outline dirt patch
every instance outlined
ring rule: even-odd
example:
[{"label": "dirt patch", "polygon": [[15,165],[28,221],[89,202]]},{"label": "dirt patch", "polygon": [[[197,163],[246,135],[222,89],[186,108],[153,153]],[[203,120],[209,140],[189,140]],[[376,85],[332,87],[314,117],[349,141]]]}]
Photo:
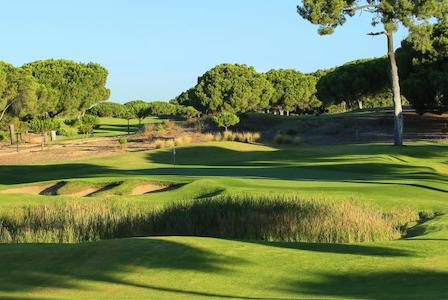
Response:
[{"label": "dirt patch", "polygon": [[132,191],[131,195],[142,195],[150,193],[159,192],[165,191],[170,189],[171,187],[172,186],[149,183],[146,183],[148,184],[140,184],[134,187],[134,188]]},{"label": "dirt patch", "polygon": [[40,195],[47,194],[47,195],[54,189],[55,183],[50,183],[52,184],[37,185],[21,187],[3,190],[4,191],[0,191],[0,193],[7,194],[27,194]]}]

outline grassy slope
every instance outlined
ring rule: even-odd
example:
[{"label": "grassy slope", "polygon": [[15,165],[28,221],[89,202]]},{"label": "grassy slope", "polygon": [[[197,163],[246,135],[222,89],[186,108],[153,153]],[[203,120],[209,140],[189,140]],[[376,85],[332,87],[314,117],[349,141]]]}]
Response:
[{"label": "grassy slope", "polygon": [[[50,298],[137,298],[148,297],[160,299],[187,298],[296,298],[411,299],[448,298],[445,286],[448,279],[448,255],[446,251],[448,236],[448,217],[443,215],[419,227],[420,235],[412,239],[389,242],[345,245],[266,243],[187,237],[147,238],[107,241],[78,245],[0,245],[0,296]],[[95,182],[128,179],[193,182],[175,190],[159,194],[123,197],[123,201],[146,201],[157,206],[178,199],[186,199],[221,193],[243,193],[295,192],[310,196],[321,195],[338,199],[352,198],[372,202],[385,207],[407,205],[448,212],[448,146],[425,143],[416,143],[400,149],[380,144],[335,146],[322,148],[285,148],[279,149],[234,143],[211,143],[178,149],[176,169],[171,164],[170,152],[161,151],[135,153],[80,162],[41,165],[0,167],[0,190],[16,184],[76,178]],[[11,207],[37,201],[60,201],[68,198],[61,196],[0,195],[0,207]]]}]

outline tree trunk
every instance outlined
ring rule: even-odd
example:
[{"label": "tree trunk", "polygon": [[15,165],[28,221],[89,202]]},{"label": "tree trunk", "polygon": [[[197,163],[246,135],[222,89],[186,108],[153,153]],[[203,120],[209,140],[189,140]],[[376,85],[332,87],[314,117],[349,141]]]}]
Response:
[{"label": "tree trunk", "polygon": [[361,111],[363,108],[363,102],[360,100],[358,100],[358,107]]},{"label": "tree trunk", "polygon": [[393,32],[387,32],[388,50],[388,56],[390,64],[390,74],[392,87],[394,108],[394,145],[399,146],[403,146],[403,121],[402,104],[400,86],[398,69],[395,52],[393,38]]}]

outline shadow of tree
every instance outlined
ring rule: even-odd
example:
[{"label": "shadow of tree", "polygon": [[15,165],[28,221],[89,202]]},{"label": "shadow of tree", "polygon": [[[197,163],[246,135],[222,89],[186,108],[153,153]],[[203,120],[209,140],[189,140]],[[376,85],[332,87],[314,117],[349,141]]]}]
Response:
[{"label": "shadow of tree", "polygon": [[411,270],[409,271],[398,271],[370,273],[363,273],[329,274],[323,273],[315,274],[319,277],[319,281],[303,281],[299,280],[286,283],[286,288],[280,290],[294,293],[307,294],[311,296],[324,298],[331,297],[339,297],[345,299],[361,299],[378,300],[401,299],[448,299],[448,289],[445,288],[448,281],[448,272],[444,272],[427,270]]},{"label": "shadow of tree", "polygon": [[276,242],[254,241],[244,241],[244,242],[273,247],[316,252],[340,254],[347,254],[367,256],[392,257],[409,257],[417,255],[412,251],[390,247],[385,247],[369,245],[343,244],[318,243],[290,242]]},{"label": "shadow of tree", "polygon": [[243,259],[225,256],[185,244],[164,239],[150,238],[131,238],[133,239],[103,241],[91,243],[75,244],[0,244],[0,292],[28,291],[38,288],[64,288],[68,289],[85,288],[78,281],[91,281],[118,284],[180,294],[225,298],[243,298],[237,296],[178,289],[153,285],[149,283],[142,284],[124,280],[124,274],[132,271],[134,267],[143,267],[147,269],[186,270],[207,273],[218,273],[229,272],[231,267],[236,264],[240,265],[246,263]]},{"label": "shadow of tree", "polygon": [[70,163],[66,164],[42,165],[26,165],[4,166],[0,166],[0,184],[20,184],[45,181],[59,180],[81,178],[88,178],[119,175],[120,171],[107,167],[93,164],[77,163]]},{"label": "shadow of tree", "polygon": [[[221,147],[201,146],[195,146],[178,149],[176,161],[178,168],[171,167],[145,168],[129,170],[123,169],[116,169],[111,166],[82,163],[76,163],[45,165],[34,165],[0,166],[0,184],[14,184],[75,178],[89,178],[105,176],[115,177],[132,175],[137,176],[153,175],[196,176],[213,176],[258,178],[290,180],[310,180],[360,182],[376,184],[383,180],[382,184],[397,184],[398,180],[406,180],[414,182],[401,182],[400,184],[439,191],[444,193],[448,192],[444,187],[448,179],[446,175],[438,173],[429,166],[407,164],[403,162],[384,162],[378,157],[371,161],[369,156],[384,153],[390,155],[409,152],[415,157],[419,157],[421,153],[426,151],[427,157],[438,157],[448,154],[447,150],[436,145],[407,146],[418,150],[399,149],[389,146],[374,145],[370,148],[365,145],[351,145],[345,153],[340,149],[317,152],[316,148],[305,148],[299,151],[294,149],[279,149],[275,151],[238,151]],[[147,159],[151,162],[170,165],[172,161],[172,153],[168,151],[148,152]],[[436,187],[426,183],[415,183],[423,180],[429,180],[436,183]],[[395,180],[389,183],[384,183],[385,180]],[[349,159],[350,155],[354,155],[353,159]]]}]

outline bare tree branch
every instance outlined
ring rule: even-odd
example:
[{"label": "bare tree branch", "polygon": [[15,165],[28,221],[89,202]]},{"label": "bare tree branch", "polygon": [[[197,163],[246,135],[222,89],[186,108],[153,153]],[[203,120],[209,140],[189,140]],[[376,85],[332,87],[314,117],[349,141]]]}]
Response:
[{"label": "bare tree branch", "polygon": [[379,5],[375,4],[367,4],[365,5],[364,5],[356,7],[349,8],[344,10],[344,12],[351,12],[351,13],[361,10],[371,8],[379,8]]},{"label": "bare tree branch", "polygon": [[383,31],[379,32],[371,32],[366,35],[374,36],[383,35],[387,35],[387,32],[386,31]]}]

